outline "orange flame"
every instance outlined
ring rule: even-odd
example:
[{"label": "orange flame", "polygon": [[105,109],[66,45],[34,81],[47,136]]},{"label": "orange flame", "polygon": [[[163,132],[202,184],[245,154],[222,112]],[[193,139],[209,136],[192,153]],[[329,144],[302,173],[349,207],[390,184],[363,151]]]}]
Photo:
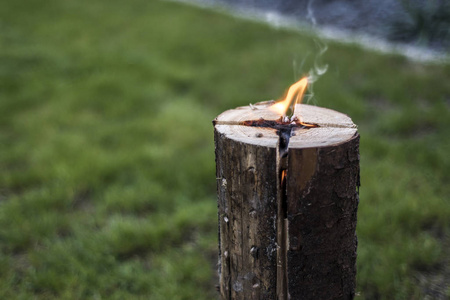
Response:
[{"label": "orange flame", "polygon": [[286,114],[295,96],[295,101],[293,106],[295,110],[295,105],[301,102],[304,93],[306,89],[308,82],[308,77],[303,77],[297,82],[290,86],[287,93],[285,98],[271,106],[270,109],[278,114],[282,116],[286,116]]},{"label": "orange flame", "polygon": [[281,181],[282,183],[285,179],[287,174],[287,171],[286,170],[282,170],[281,173]]}]

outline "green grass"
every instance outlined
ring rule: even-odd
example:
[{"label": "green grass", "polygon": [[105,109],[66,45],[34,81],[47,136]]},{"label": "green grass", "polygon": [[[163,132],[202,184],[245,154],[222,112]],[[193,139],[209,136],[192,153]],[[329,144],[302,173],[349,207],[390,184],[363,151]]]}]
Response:
[{"label": "green grass", "polygon": [[[0,299],[211,299],[215,297],[215,268],[217,248],[215,173],[212,119],[222,111],[250,103],[279,97],[294,80],[292,65],[307,57],[304,67],[293,71],[301,75],[313,65],[314,37],[273,28],[170,2],[134,0],[130,1],[44,1],[0,1]],[[314,85],[316,104],[349,114],[361,129],[361,184],[358,220],[358,291],[363,299],[419,299],[422,295],[415,273],[436,270],[446,258],[442,240],[450,235],[450,137],[450,66],[413,63],[399,56],[374,54],[354,46],[329,43],[329,49],[322,59],[329,64],[329,71]]]}]

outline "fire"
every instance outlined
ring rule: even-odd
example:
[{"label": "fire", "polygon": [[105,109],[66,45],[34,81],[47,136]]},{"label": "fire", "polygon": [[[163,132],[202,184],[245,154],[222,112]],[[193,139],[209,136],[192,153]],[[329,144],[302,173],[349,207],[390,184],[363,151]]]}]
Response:
[{"label": "fire", "polygon": [[308,77],[303,77],[297,82],[290,86],[287,93],[285,98],[276,103],[270,107],[271,110],[284,117],[285,117],[288,110],[294,98],[296,99],[293,106],[295,110],[295,105],[301,102],[304,93],[307,87],[308,83]]},{"label": "fire", "polygon": [[286,174],[287,176],[286,172],[287,174],[286,170],[282,170],[281,173],[281,182],[283,182],[286,178]]}]

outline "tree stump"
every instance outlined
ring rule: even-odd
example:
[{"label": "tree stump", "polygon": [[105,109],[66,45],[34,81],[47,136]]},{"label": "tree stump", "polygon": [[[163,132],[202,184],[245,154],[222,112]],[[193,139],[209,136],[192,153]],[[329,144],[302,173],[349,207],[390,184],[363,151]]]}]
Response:
[{"label": "tree stump", "polygon": [[355,234],[358,202],[359,174],[359,136],[356,127],[348,116],[332,110],[308,105],[297,105],[296,112],[301,115],[303,122],[317,124],[317,128],[293,128],[289,138],[276,129],[264,127],[244,126],[244,121],[261,119],[274,120],[280,117],[267,108],[274,102],[264,102],[254,105],[236,108],[223,113],[214,120],[217,178],[219,230],[219,263],[220,293],[222,299],[353,299],[355,292],[356,260],[357,239]]}]

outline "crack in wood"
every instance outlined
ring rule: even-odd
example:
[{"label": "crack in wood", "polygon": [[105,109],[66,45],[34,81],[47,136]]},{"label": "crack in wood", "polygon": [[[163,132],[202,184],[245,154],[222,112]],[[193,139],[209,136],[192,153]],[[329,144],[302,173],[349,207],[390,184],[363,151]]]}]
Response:
[{"label": "crack in wood", "polygon": [[288,300],[287,255],[288,233],[287,210],[287,191],[288,149],[290,137],[292,132],[292,128],[288,128],[286,129],[281,129],[277,131],[279,138],[277,150],[277,183],[278,187],[277,200],[277,276],[276,280],[277,298],[279,300]]},{"label": "crack in wood", "polygon": [[292,123],[285,124],[275,121],[267,121],[263,119],[256,121],[244,121],[243,126],[250,126],[277,129],[276,133],[279,137],[278,141],[277,154],[277,183],[278,187],[277,198],[277,275],[276,280],[277,300],[288,300],[288,273],[287,262],[288,240],[287,198],[287,179],[289,143],[291,137],[293,133],[294,128],[306,128],[306,129],[318,127],[316,124],[303,126],[302,124]]},{"label": "crack in wood", "polygon": [[[344,124],[324,123],[305,123],[313,126],[309,127],[311,126],[292,126],[293,128],[298,129],[305,129],[321,127],[330,128],[356,128],[358,127],[354,124]],[[217,125],[222,125],[243,126],[250,126],[266,128],[271,128],[275,130],[277,130],[277,128],[269,126],[265,126],[249,125],[245,123],[249,121],[226,121],[214,119],[212,122],[214,126]],[[257,122],[259,120],[248,120],[251,121]],[[271,121],[274,122],[273,120],[265,120],[269,122]]]}]

